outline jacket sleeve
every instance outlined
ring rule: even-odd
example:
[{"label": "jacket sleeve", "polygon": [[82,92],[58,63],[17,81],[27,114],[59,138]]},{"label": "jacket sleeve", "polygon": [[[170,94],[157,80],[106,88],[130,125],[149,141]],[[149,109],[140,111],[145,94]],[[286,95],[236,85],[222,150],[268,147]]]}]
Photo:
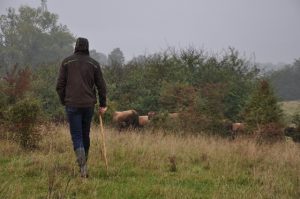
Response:
[{"label": "jacket sleeve", "polygon": [[59,73],[58,80],[57,78],[56,90],[59,96],[61,104],[64,105],[65,105],[65,94],[67,78],[67,70],[66,66],[63,61],[63,63],[61,65]]},{"label": "jacket sleeve", "polygon": [[97,65],[95,72],[95,85],[96,85],[99,97],[99,101],[100,107],[106,107],[106,91],[107,93],[106,87],[106,83],[103,77],[103,75],[101,69],[99,65]]}]

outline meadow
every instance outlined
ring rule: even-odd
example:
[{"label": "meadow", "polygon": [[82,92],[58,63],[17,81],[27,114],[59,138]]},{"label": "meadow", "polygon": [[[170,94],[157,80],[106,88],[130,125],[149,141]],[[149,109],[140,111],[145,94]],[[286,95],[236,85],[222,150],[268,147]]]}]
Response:
[{"label": "meadow", "polygon": [[285,120],[288,124],[292,119],[293,115],[294,115],[300,112],[300,101],[294,100],[296,101],[284,101],[279,103],[282,110],[283,110],[285,116]]},{"label": "meadow", "polygon": [[[121,49],[117,46],[107,55],[91,49],[90,54],[102,65],[101,69],[107,85],[108,95],[108,111],[122,110],[128,107],[136,109],[142,115],[152,110],[167,110],[171,112],[186,110],[188,121],[183,128],[186,133],[177,129],[176,133],[147,129],[140,131],[128,131],[120,134],[113,128],[105,127],[108,163],[109,168],[107,173],[101,155],[99,129],[96,125],[91,130],[92,143],[88,162],[89,168],[89,179],[82,179],[78,174],[78,170],[67,124],[42,124],[37,131],[42,137],[37,149],[32,150],[21,148],[33,146],[27,142],[33,133],[33,125],[52,120],[58,123],[64,121],[64,110],[59,101],[55,88],[61,61],[72,53],[76,35],[65,25],[60,23],[58,14],[43,11],[46,6],[46,1],[42,1],[42,8],[34,8],[24,5],[17,10],[9,9],[0,18],[0,177],[0,199],[8,199],[123,198],[133,199],[150,198],[239,198],[300,198],[300,145],[288,139],[273,144],[259,143],[254,139],[240,138],[232,140],[215,136],[207,136],[208,132],[223,135],[219,122],[225,119],[236,120],[243,109],[247,109],[243,122],[261,124],[281,122],[275,98],[266,79],[271,77],[260,74],[252,55],[248,58],[233,47],[217,52],[192,47],[176,49],[172,47],[150,54],[138,55],[130,60],[126,60]],[[272,76],[273,84],[291,99],[299,99],[297,83],[299,60],[295,60],[292,65]],[[285,126],[291,125],[294,113],[300,112],[300,102],[281,102],[285,115]],[[196,132],[201,126],[204,132]],[[11,138],[18,137],[18,143]],[[199,120],[192,120],[195,115]]]},{"label": "meadow", "polygon": [[50,125],[40,129],[43,136],[39,149],[31,151],[24,150],[15,143],[5,139],[0,140],[0,198],[98,198],[247,198],[300,198],[300,145],[290,141],[277,143],[270,145],[261,145],[252,140],[242,138],[231,141],[223,138],[211,137],[200,135],[176,135],[157,131],[125,132],[120,134],[113,129],[105,127],[107,153],[109,169],[107,174],[101,154],[99,131],[98,127],[94,126],[91,133],[92,139],[90,155],[88,160],[89,170],[89,179],[83,179],[79,177],[67,125]]}]

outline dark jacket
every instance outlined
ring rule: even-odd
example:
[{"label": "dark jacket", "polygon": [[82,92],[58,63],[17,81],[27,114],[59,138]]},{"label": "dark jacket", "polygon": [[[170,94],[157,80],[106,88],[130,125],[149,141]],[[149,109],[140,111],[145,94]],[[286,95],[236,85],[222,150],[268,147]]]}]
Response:
[{"label": "dark jacket", "polygon": [[103,78],[99,63],[93,59],[89,55],[88,44],[88,40],[84,38],[78,38],[76,43],[75,50],[74,54],[64,59],[61,65],[58,79],[57,81],[56,90],[60,98],[61,103],[64,105],[76,107],[90,107],[97,103],[96,92],[96,87],[98,92],[100,107],[106,107],[106,84]]}]

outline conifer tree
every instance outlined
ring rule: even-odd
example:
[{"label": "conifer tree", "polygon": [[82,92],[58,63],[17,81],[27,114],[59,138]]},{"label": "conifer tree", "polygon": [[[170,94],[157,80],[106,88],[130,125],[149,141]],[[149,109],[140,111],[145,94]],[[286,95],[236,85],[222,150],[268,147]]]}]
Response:
[{"label": "conifer tree", "polygon": [[272,89],[269,84],[267,80],[261,80],[258,84],[256,88],[250,97],[248,102],[245,107],[243,114],[244,119],[250,131],[254,132],[255,131],[260,134],[264,134],[268,132],[262,132],[264,131],[272,131],[273,135],[276,130],[276,134],[280,133],[279,127],[281,126],[282,112],[277,102],[277,99]]}]

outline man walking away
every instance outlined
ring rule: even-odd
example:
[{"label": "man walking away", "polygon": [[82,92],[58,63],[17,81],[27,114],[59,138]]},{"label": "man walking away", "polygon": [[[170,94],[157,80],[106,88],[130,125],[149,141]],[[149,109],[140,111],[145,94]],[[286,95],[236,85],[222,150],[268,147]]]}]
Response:
[{"label": "man walking away", "polygon": [[78,38],[76,42],[74,54],[64,59],[61,65],[57,82],[56,89],[61,102],[65,107],[69,125],[74,150],[77,158],[77,162],[80,168],[81,177],[88,177],[87,172],[87,162],[90,144],[90,126],[93,114],[95,104],[97,103],[96,90],[97,88],[99,99],[99,114],[104,114],[106,110],[106,86],[99,63],[89,56],[89,44],[87,38]]}]

